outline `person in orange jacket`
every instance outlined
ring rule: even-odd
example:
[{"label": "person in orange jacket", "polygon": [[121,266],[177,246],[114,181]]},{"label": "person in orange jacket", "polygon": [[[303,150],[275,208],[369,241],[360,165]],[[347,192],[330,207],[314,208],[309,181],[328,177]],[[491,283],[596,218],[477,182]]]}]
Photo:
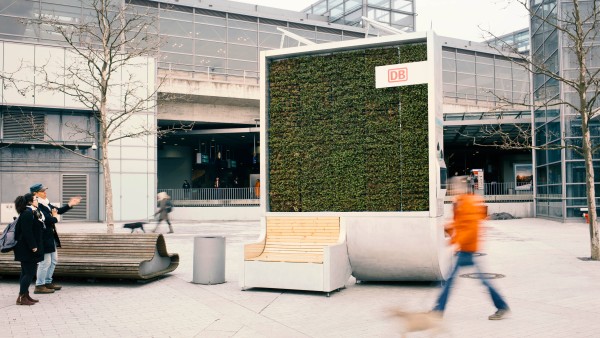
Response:
[{"label": "person in orange jacket", "polygon": [[[478,195],[474,195],[469,189],[467,178],[466,176],[454,176],[449,181],[449,188],[448,193],[455,196],[453,221],[446,226],[446,231],[451,237],[451,242],[456,248],[456,254],[457,260],[439,296],[433,311],[441,316],[444,312],[453,280],[459,269],[463,267],[473,266],[479,274],[481,270],[472,258],[479,248],[480,226],[481,221],[487,217],[487,209],[482,198]],[[500,295],[487,279],[481,278],[481,282],[487,287],[497,311],[488,317],[491,320],[498,320],[504,318],[510,311],[509,307]]]},{"label": "person in orange jacket", "polygon": [[260,179],[255,180],[254,191],[256,198],[260,198]]}]

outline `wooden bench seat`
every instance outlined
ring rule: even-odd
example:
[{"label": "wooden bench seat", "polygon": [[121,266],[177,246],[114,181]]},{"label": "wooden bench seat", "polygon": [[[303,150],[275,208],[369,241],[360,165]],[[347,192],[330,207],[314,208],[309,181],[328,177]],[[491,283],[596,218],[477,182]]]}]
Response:
[{"label": "wooden bench seat", "polygon": [[276,217],[266,217],[261,220],[262,232],[258,242],[245,245],[244,250],[244,266],[240,283],[242,288],[251,287],[261,287],[291,289],[323,291],[328,292],[343,287],[350,275],[350,269],[345,241],[345,230],[338,217],[280,216]]},{"label": "wooden bench seat", "polygon": [[[153,278],[175,270],[179,263],[179,254],[168,254],[164,238],[161,234],[99,234],[89,233],[81,234],[69,233],[60,235],[62,247],[58,249],[58,263],[55,270],[54,276],[91,277],[118,278],[143,280]],[[15,262],[13,253],[0,255],[0,274],[20,274],[20,262]]]}]

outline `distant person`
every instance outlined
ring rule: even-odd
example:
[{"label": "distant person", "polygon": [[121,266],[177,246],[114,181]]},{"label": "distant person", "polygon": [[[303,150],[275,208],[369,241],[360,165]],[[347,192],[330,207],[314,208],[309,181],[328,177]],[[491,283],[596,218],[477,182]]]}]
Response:
[{"label": "distant person", "polygon": [[61,247],[60,240],[56,228],[56,223],[58,223],[56,216],[65,213],[80,203],[81,197],[72,197],[67,204],[59,208],[49,203],[46,191],[48,188],[40,183],[30,186],[30,192],[34,195],[38,202],[38,208],[44,216],[45,229],[43,233],[44,251],[44,259],[38,265],[36,274],[37,278],[34,291],[35,294],[45,294],[60,290],[62,286],[53,282],[53,274],[58,260],[57,249]]},{"label": "distant person", "polygon": [[233,181],[233,184],[234,188],[239,188],[239,180],[237,176],[236,176]]},{"label": "distant person", "polygon": [[260,179],[257,179],[254,186],[254,191],[256,198],[260,198]]},{"label": "distant person", "polygon": [[221,184],[219,177],[216,177],[215,181],[214,182],[214,188],[218,188],[216,189],[220,188]]},{"label": "distant person", "polygon": [[37,264],[43,260],[44,256],[43,234],[44,228],[44,216],[38,209],[38,202],[32,193],[28,193],[22,196],[18,196],[15,200],[15,208],[19,216],[15,229],[15,238],[18,242],[14,248],[14,260],[21,262],[21,271],[19,281],[20,286],[19,295],[16,301],[16,305],[33,305],[39,301],[29,296],[29,286],[35,277]]},{"label": "distant person", "polygon": [[169,233],[174,233],[173,228],[168,215],[172,207],[172,204],[170,200],[170,196],[165,192],[160,192],[157,196],[158,208],[157,212],[153,215],[159,215],[155,229],[151,232],[156,232],[160,224],[164,219],[168,225],[169,229]]},{"label": "distant person", "polygon": [[191,187],[190,182],[189,184],[188,180],[184,180],[184,183],[182,185],[182,189],[184,189],[184,194],[186,199],[190,199],[191,195],[190,191]]},{"label": "distant person", "polygon": [[[467,186],[467,177],[463,176],[459,176],[450,178],[450,187],[457,190],[455,200],[453,206],[454,210],[453,221],[446,226],[446,231],[451,237],[451,241],[455,246],[457,251],[456,258],[456,262],[431,313],[442,316],[444,311],[455,276],[460,268],[464,267],[473,266],[478,273],[482,273],[473,259],[474,254],[478,249],[480,233],[480,222],[486,218],[486,209],[483,200],[480,196],[469,193],[464,193]],[[499,320],[504,318],[510,311],[508,306],[501,296],[486,279],[482,278],[481,282],[487,287],[497,311],[488,317],[491,320]]]}]

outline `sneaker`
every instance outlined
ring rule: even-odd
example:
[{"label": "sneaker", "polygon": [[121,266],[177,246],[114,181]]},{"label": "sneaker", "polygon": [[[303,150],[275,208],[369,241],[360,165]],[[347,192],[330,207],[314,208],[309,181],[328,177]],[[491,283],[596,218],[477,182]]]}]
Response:
[{"label": "sneaker", "polygon": [[500,320],[508,316],[510,312],[510,309],[508,308],[504,309],[498,309],[494,314],[489,316],[488,319],[491,320]]},{"label": "sneaker", "polygon": [[50,289],[48,288],[44,285],[39,285],[41,286],[35,286],[34,290],[34,294],[47,294],[56,292],[53,290],[55,289]]},{"label": "sneaker", "polygon": [[44,286],[49,289],[53,289],[53,290],[57,291],[62,289],[62,286],[54,283],[48,283],[50,284],[45,284]]}]

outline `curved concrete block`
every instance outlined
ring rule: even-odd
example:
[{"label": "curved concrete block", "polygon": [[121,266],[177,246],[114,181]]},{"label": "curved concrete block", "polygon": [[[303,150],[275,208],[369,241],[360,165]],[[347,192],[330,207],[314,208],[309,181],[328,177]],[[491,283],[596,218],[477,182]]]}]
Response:
[{"label": "curved concrete block", "polygon": [[445,279],[450,269],[452,257],[452,251],[444,235],[443,218],[382,216],[372,217],[342,217],[347,227],[347,241],[348,253],[353,276],[360,281],[436,281]]}]

